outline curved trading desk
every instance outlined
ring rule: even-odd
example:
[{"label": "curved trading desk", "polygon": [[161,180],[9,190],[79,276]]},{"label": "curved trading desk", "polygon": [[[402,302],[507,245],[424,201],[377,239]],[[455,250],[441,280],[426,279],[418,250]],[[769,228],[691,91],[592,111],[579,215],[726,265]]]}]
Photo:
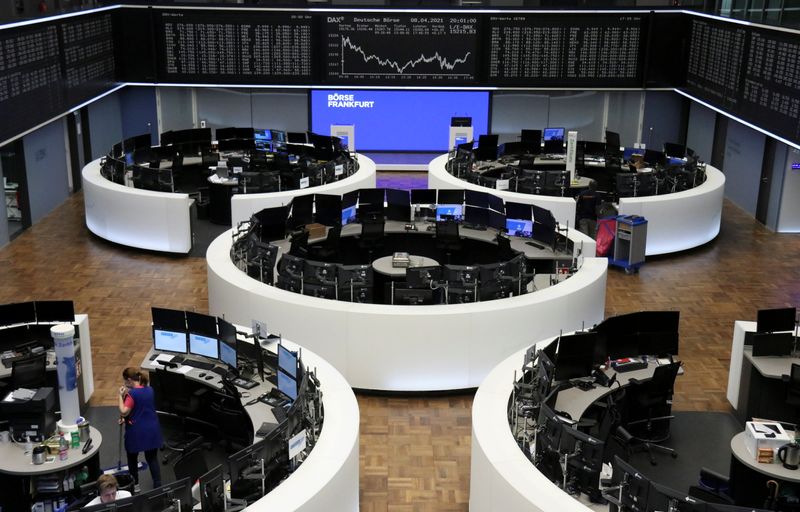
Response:
[{"label": "curved trading desk", "polygon": [[[192,221],[191,208],[194,201],[188,194],[153,191],[124,186],[107,179],[100,174],[100,158],[86,165],[82,171],[84,192],[86,224],[91,232],[109,241],[132,247],[157,251],[186,254],[192,249]],[[247,219],[254,213],[266,207],[286,204],[293,196],[308,194],[309,188],[282,192],[239,195],[234,195],[231,202],[234,223]],[[312,188],[314,193],[327,194],[342,194],[349,191],[375,186],[375,165],[373,161],[359,154],[358,161],[361,167],[351,176],[343,180]]]},{"label": "curved trading desk", "polygon": [[[714,239],[719,233],[724,192],[725,177],[718,169],[706,165],[706,181],[697,187],[684,191],[655,196],[621,198],[618,207],[619,215],[641,215],[648,220],[646,250],[648,256],[671,253],[698,247]],[[574,199],[570,197],[556,197],[492,190],[492,193],[506,200],[527,204],[533,204],[550,210],[561,225],[574,225],[576,209]],[[464,188],[486,192],[486,187],[469,183],[450,174],[445,167],[449,155],[440,155],[429,164],[429,188]]]},{"label": "curved trading desk", "polygon": [[576,213],[576,201],[571,197],[550,196],[521,193],[505,190],[497,190],[470,183],[447,172],[446,165],[449,155],[443,154],[431,161],[428,170],[428,187],[436,189],[467,189],[485,192],[491,190],[492,194],[500,197],[505,201],[510,201],[525,204],[532,204],[551,211],[557,222],[562,226],[574,226]]},{"label": "curved trading desk", "polygon": [[[251,278],[235,266],[230,257],[232,238],[230,232],[225,232],[212,242],[207,252],[209,303],[210,313],[240,324],[248,324],[253,319],[265,320],[271,331],[279,332],[321,355],[341,372],[353,388],[376,390],[405,391],[453,390],[477,387],[491,368],[510,353],[530,345],[531,340],[557,334],[563,328],[576,329],[599,322],[604,315],[607,262],[604,258],[584,258],[582,267],[567,280],[543,290],[511,298],[468,304],[417,306],[399,306],[343,302],[306,296],[276,288]],[[588,237],[570,229],[569,236],[577,245]],[[520,241],[522,252],[535,251]],[[593,244],[589,250],[584,242],[584,253],[593,254]]]},{"label": "curved trading desk", "polygon": [[[282,482],[262,498],[247,507],[247,511],[291,510],[309,512],[328,512],[332,503],[337,503],[336,510],[356,512],[359,508],[358,480],[359,470],[359,413],[358,404],[352,390],[341,374],[324,359],[302,346],[302,359],[307,368],[315,370],[322,390],[322,405],[324,412],[324,421],[316,443],[303,463]],[[245,410],[251,419],[253,430],[257,430],[263,421],[272,421],[265,404],[257,402],[253,404],[245,404]],[[186,373],[186,378],[212,388],[221,388],[221,381],[215,373],[210,381],[199,377],[203,370],[195,368]],[[283,338],[282,343],[292,351],[298,351],[299,346]],[[155,368],[147,356],[141,367],[149,369]],[[248,391],[253,397],[265,390],[258,387]],[[275,343],[266,348],[275,351]],[[242,398],[242,402],[248,402],[250,398]]]},{"label": "curved trading desk", "polygon": [[376,188],[376,163],[366,156],[357,154],[358,170],[350,176],[342,180],[319,186],[310,188],[278,192],[251,194],[235,194],[231,200],[231,217],[233,226],[250,219],[251,215],[267,208],[286,205],[293,197],[310,193],[342,195],[348,192],[364,188]]}]

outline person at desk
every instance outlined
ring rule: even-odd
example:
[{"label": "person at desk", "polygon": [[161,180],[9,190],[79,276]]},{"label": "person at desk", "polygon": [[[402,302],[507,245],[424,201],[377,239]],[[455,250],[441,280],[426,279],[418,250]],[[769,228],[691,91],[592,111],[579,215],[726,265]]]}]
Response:
[{"label": "person at desk", "polygon": [[155,402],[153,389],[147,385],[149,381],[146,375],[136,368],[128,367],[122,373],[124,384],[119,391],[119,409],[121,416],[120,421],[125,423],[125,443],[129,472],[134,480],[134,484],[138,487],[138,452],[144,452],[146,461],[150,469],[154,487],[161,486],[160,468],[157,453],[163,442],[160,426],[155,408]]},{"label": "person at desk", "polygon": [[98,496],[86,504],[83,508],[91,507],[97,505],[109,503],[113,503],[120,499],[126,498],[131,496],[130,492],[123,490],[118,490],[118,483],[115,477],[109,474],[104,474],[97,478],[96,484],[98,491]]},{"label": "person at desk", "polygon": [[591,180],[588,187],[576,196],[576,225],[578,230],[592,238],[595,237],[597,222],[597,213],[602,203],[602,199],[597,189],[597,181]]}]

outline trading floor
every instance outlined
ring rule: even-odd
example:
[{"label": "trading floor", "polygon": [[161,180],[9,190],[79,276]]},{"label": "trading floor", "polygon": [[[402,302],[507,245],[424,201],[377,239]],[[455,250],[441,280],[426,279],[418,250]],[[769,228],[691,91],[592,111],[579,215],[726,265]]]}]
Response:
[{"label": "trading floor", "polygon": [[[90,234],[84,225],[83,196],[79,192],[0,251],[0,303],[42,299],[73,299],[76,312],[87,313],[91,320],[95,389],[92,405],[115,405],[121,369],[139,364],[152,345],[150,306],[208,312],[206,258],[180,257],[148,253],[111,244]],[[719,238],[693,251],[649,259],[637,275],[627,275],[618,269],[609,269],[606,316],[644,309],[676,309],[681,311],[681,359],[685,362],[686,374],[676,382],[675,410],[724,411],[730,409],[725,396],[734,320],[754,320],[758,309],[800,305],[800,236],[772,233],[726,199]],[[420,397],[358,396],[361,413],[361,511],[434,511],[467,510],[469,498],[471,395]],[[402,175],[380,176],[395,186]]]}]

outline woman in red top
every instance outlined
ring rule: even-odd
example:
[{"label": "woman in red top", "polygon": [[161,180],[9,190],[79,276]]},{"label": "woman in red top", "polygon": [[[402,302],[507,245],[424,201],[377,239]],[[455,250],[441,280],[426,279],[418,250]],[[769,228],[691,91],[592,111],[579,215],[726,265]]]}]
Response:
[{"label": "woman in red top", "polygon": [[149,381],[146,374],[135,368],[130,367],[125,369],[122,373],[124,384],[120,389],[119,398],[119,410],[126,427],[125,442],[129,471],[137,487],[139,482],[138,475],[138,453],[143,451],[152,476],[154,487],[161,486],[160,468],[157,456],[157,452],[163,443],[160,426],[155,408],[154,393],[152,388],[147,385]]}]

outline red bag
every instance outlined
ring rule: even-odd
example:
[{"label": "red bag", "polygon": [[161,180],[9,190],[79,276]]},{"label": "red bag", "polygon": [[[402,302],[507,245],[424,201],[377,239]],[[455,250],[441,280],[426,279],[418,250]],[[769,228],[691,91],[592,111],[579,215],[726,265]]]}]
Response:
[{"label": "red bag", "polygon": [[598,224],[596,238],[596,254],[598,257],[605,256],[613,256],[613,249],[616,230],[616,218],[612,217],[610,218],[598,219]]}]

